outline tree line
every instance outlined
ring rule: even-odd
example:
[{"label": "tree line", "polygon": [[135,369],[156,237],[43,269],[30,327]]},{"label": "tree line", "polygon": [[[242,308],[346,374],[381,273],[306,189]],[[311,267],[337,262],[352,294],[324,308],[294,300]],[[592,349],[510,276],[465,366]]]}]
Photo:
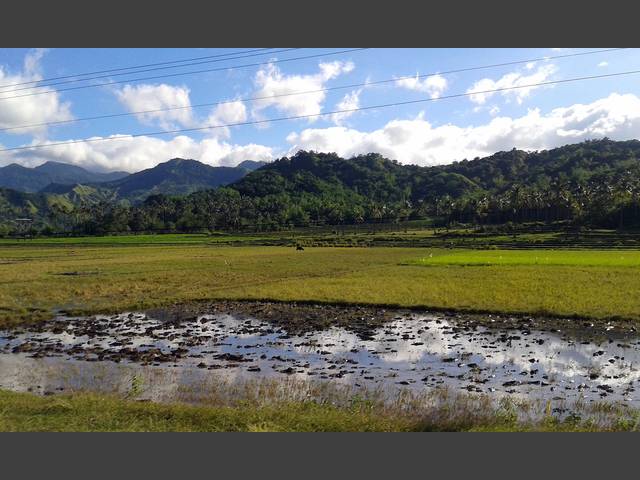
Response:
[{"label": "tree line", "polygon": [[255,198],[244,195],[231,188],[221,188],[179,197],[155,195],[136,206],[103,202],[82,205],[74,209],[54,209],[47,223],[41,230],[42,234],[65,233],[98,235],[110,232],[159,232],[233,231],[258,232],[319,225],[351,225],[377,223],[399,223],[411,220],[430,219],[435,226],[521,224],[534,222],[550,224],[558,222],[568,223],[577,227],[630,228],[640,227],[640,184],[635,181],[612,186],[599,184],[575,185],[564,183],[553,184],[548,190],[516,185],[499,194],[476,193],[455,198],[445,195],[432,200],[391,202],[357,201],[348,202],[325,197],[305,196],[295,200],[285,193]]},{"label": "tree line", "polygon": [[152,195],[141,203],[98,201],[76,204],[62,203],[50,205],[46,219],[33,227],[46,234],[60,232],[94,235],[110,232],[268,231],[316,225],[347,225],[429,219],[437,226],[514,224],[563,222],[578,227],[595,227],[627,229],[640,227],[640,141],[617,142],[604,139],[584,142],[541,152],[506,151],[484,158],[431,167],[404,165],[376,154],[362,155],[345,160],[334,154],[301,151],[289,158],[285,157],[253,172],[230,186],[180,196]]}]

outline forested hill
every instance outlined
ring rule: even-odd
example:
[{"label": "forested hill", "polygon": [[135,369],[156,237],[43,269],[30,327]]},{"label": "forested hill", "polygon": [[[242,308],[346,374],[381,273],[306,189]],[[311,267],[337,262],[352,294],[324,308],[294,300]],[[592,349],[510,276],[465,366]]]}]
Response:
[{"label": "forested hill", "polygon": [[[245,169],[225,187],[211,188],[217,185],[202,173],[203,164],[195,161],[173,161],[109,184],[114,190],[78,187],[72,192],[52,190],[45,199],[35,198],[18,209],[11,208],[15,200],[8,191],[0,192],[1,215],[5,223],[11,219],[2,212],[24,212],[29,206],[33,216],[52,228],[87,232],[161,230],[182,231],[248,228],[271,229],[319,223],[333,224],[430,219],[441,224],[484,224],[563,221],[571,224],[619,228],[640,228],[640,140],[615,142],[604,138],[537,152],[514,150],[497,153],[488,157],[429,167],[402,164],[373,153],[345,159],[334,154],[302,151],[291,157],[282,158],[250,172]],[[133,178],[143,191],[153,194],[141,203],[120,202],[121,194]],[[161,183],[151,175],[163,171]],[[153,189],[139,182],[150,178]],[[54,194],[57,206],[51,209],[51,198]],[[200,190],[186,195],[177,192]]]},{"label": "forested hill", "polygon": [[479,186],[462,175],[454,172],[443,171],[412,165],[404,165],[375,153],[344,159],[332,153],[320,153],[300,151],[294,157],[277,160],[248,175],[230,186],[242,194],[252,197],[260,197],[285,193],[292,196],[306,195],[331,197],[337,200],[358,197],[362,197],[375,202],[394,202],[434,198],[447,194],[458,197],[466,193],[478,190]]},{"label": "forested hill", "polygon": [[499,191],[517,184],[529,188],[545,188],[554,183],[571,185],[605,183],[613,187],[634,177],[637,181],[640,176],[640,140],[618,141],[603,139],[568,145],[553,149],[527,153],[519,150],[500,152],[485,158],[459,162],[435,168],[437,170],[461,174],[484,189],[490,191]]},{"label": "forested hill", "polygon": [[542,151],[529,152],[513,149],[482,158],[429,167],[402,164],[373,153],[344,160],[336,155],[302,151],[289,158],[283,158],[265,166],[230,186],[257,204],[270,200],[290,205],[291,218],[334,222],[410,218],[438,217],[447,222],[482,223],[570,221],[576,223],[615,227],[640,226],[640,140],[614,141],[604,138]]},{"label": "forested hill", "polygon": [[248,175],[231,186],[242,194],[255,197],[284,193],[295,196],[304,194],[349,196],[356,194],[377,202],[410,200],[415,201],[435,200],[447,195],[455,199],[467,195],[505,192],[514,187],[543,191],[562,185],[567,188],[590,185],[594,187],[605,184],[613,188],[640,178],[640,140],[617,142],[605,139],[564,146],[551,150],[528,152],[516,149],[473,160],[465,160],[447,165],[428,167],[404,165],[376,154],[357,156],[347,160],[336,155],[301,151],[292,157],[278,160]]}]

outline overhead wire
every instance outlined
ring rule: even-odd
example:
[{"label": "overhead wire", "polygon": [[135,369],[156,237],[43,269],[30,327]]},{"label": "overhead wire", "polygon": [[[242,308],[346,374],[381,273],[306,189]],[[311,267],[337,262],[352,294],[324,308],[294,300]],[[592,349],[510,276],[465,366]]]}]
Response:
[{"label": "overhead wire", "polygon": [[179,110],[216,106],[233,103],[265,100],[300,95],[313,94],[337,90],[382,85],[408,79],[423,79],[440,75],[445,75],[507,66],[579,56],[598,54],[620,50],[625,48],[608,49],[551,56],[540,57],[506,62],[461,68],[424,74],[408,75],[400,76],[382,80],[348,84],[311,90],[294,92],[265,96],[238,98],[231,100],[223,100],[183,106],[178,106],[101,115],[79,118],[0,128],[0,132],[66,124],[112,118],[156,113]]},{"label": "overhead wire", "polygon": [[[291,51],[298,50],[298,48],[288,48],[286,49],[281,49],[273,52],[252,54],[233,57],[222,58],[218,58],[211,60],[207,60],[179,65],[165,66],[144,69],[131,72],[126,72],[96,76],[88,78],[77,78],[41,85],[17,88],[12,90],[0,91],[0,94],[16,92],[24,90],[33,90],[39,88],[43,88],[72,83],[76,83],[113,77],[118,76],[128,75],[153,71],[170,69],[182,67],[221,62],[271,54],[283,53]],[[40,93],[50,93],[48,91]],[[15,98],[13,97],[3,97],[6,98]]]},{"label": "overhead wire", "polygon": [[237,52],[232,52],[221,54],[211,55],[178,60],[161,62],[127,67],[123,67],[82,73],[71,74],[63,76],[45,78],[41,79],[15,83],[11,84],[0,85],[0,89],[29,84],[39,83],[62,79],[72,78],[91,75],[113,72],[164,65],[213,58],[245,54],[260,51],[273,50],[273,48],[261,48],[259,49],[254,49]]},{"label": "overhead wire", "polygon": [[578,77],[506,87],[492,89],[469,91],[462,93],[448,95],[432,98],[410,100],[345,109],[336,110],[323,113],[289,116],[267,119],[212,125],[197,127],[149,132],[135,134],[104,137],[95,137],[68,141],[56,142],[0,149],[0,152],[30,150],[82,143],[89,143],[120,140],[142,137],[167,135],[172,134],[219,129],[224,128],[259,124],[309,118],[330,116],[335,114],[352,113],[361,111],[438,101],[475,95],[488,94],[520,89],[537,87],[603,78],[609,78],[640,73],[640,70],[627,71],[596,75]]},{"label": "overhead wire", "polygon": [[83,85],[72,87],[20,94],[21,95],[8,96],[0,97],[0,101],[39,95],[51,94],[68,91],[90,88],[104,87],[118,84],[175,77],[221,71],[280,63],[330,56],[365,50],[368,48],[355,48],[332,52],[328,52],[317,54],[281,59],[275,59],[267,61],[240,65],[232,65],[221,67],[168,74],[137,78],[118,80],[96,84]]}]

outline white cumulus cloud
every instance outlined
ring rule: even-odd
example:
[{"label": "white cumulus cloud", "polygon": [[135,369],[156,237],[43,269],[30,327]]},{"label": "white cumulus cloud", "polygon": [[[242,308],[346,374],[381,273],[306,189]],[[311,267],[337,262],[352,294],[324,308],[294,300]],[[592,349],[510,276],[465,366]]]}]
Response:
[{"label": "white cumulus cloud", "polygon": [[121,170],[133,172],[152,167],[175,157],[195,159],[213,166],[232,166],[244,160],[271,160],[275,156],[272,147],[252,143],[243,145],[234,144],[215,138],[206,138],[199,141],[184,135],[176,136],[168,140],[150,136],[133,137],[126,135],[111,135],[111,140],[61,145],[31,150],[0,152],[0,166],[15,162],[27,166],[35,166],[50,160],[77,165],[94,171],[108,171]]},{"label": "white cumulus cloud", "polygon": [[[247,110],[245,105],[240,99],[219,104],[212,110],[209,116],[204,122],[204,126],[219,126],[229,124],[234,124],[243,122],[247,120]],[[230,131],[228,127],[223,127],[219,128],[211,129],[210,132],[213,137],[228,138],[230,137]]]},{"label": "white cumulus cloud", "polygon": [[[585,140],[606,137],[616,140],[640,138],[640,97],[633,94],[613,94],[589,103],[559,107],[543,113],[540,109],[529,109],[527,113],[519,117],[495,116],[486,123],[475,125],[435,125],[422,115],[409,119],[389,121],[380,128],[370,131],[363,131],[339,125],[327,128],[308,128],[290,133],[286,138],[290,146],[288,154],[303,149],[338,153],[346,157],[362,153],[377,152],[401,162],[423,165],[445,164],[453,161],[489,155],[498,151],[514,148],[529,150],[547,149]],[[197,140],[181,134],[168,140],[146,136],[139,137],[121,136],[111,141],[62,145],[33,150],[0,152],[0,166],[15,162],[31,166],[50,160],[60,161],[98,170],[119,170],[136,171],[153,166],[174,157],[192,158],[213,165],[234,165],[246,159],[270,160],[282,154],[271,147],[254,143],[237,144],[214,137]],[[238,111],[228,115],[242,115]]]},{"label": "white cumulus cloud", "polygon": [[131,85],[127,84],[122,88],[115,90],[115,94],[120,103],[130,112],[141,112],[172,108],[176,109],[137,114],[136,118],[141,122],[148,125],[158,125],[165,130],[171,130],[183,127],[190,127],[195,124],[190,99],[190,90],[185,86],[175,86],[164,84],[147,84]]},{"label": "white cumulus cloud", "polygon": [[588,104],[575,104],[568,107],[556,108],[544,115],[539,109],[530,109],[526,115],[515,118],[498,115],[485,124],[474,126],[461,126],[450,124],[435,126],[421,116],[407,120],[392,120],[379,129],[366,132],[339,126],[321,129],[310,128],[289,134],[287,140],[290,144],[290,154],[300,149],[334,152],[346,157],[358,154],[377,152],[402,162],[424,165],[446,164],[453,161],[489,155],[498,151],[514,148],[529,150],[547,149],[592,138],[607,137],[620,140],[640,137],[640,98],[632,94],[613,94]]},{"label": "white cumulus cloud", "polygon": [[362,93],[362,89],[358,89],[351,92],[345,95],[340,102],[337,103],[335,109],[342,112],[333,114],[332,117],[333,122],[337,125],[342,125],[344,121],[349,117],[356,113],[355,111],[347,111],[359,108],[360,104],[360,94]]},{"label": "white cumulus cloud", "polygon": [[438,74],[420,78],[418,74],[414,77],[404,77],[396,80],[396,85],[410,90],[423,92],[429,94],[431,98],[439,98],[446,89],[447,89],[448,85],[446,78]]},{"label": "white cumulus cloud", "polygon": [[[319,63],[319,73],[299,75],[286,75],[274,64],[267,65],[259,70],[256,75],[254,81],[256,88],[254,95],[263,99],[254,101],[252,112],[254,118],[262,118],[261,112],[269,107],[273,107],[280,112],[290,116],[315,115],[320,114],[327,94],[322,90],[327,82],[354,69],[354,62],[333,61],[335,62]],[[292,93],[301,92],[312,91],[310,94],[290,95]],[[316,117],[311,117],[308,121],[314,121]]]},{"label": "white cumulus cloud", "polygon": [[[46,136],[47,126],[41,126],[12,129],[25,125],[29,125],[68,120],[73,119],[70,102],[63,102],[54,88],[50,87],[41,87],[34,90],[24,88],[34,86],[26,83],[44,79],[41,72],[40,62],[46,50],[36,49],[26,55],[22,72],[11,73],[6,67],[0,66],[0,128],[12,128],[3,133],[16,134],[31,134],[40,138]],[[24,96],[36,92],[48,92],[43,94]]]},{"label": "white cumulus cloud", "polygon": [[[529,96],[532,91],[541,87],[537,86],[526,86],[547,81],[556,71],[556,67],[552,64],[545,64],[540,66],[532,73],[513,72],[506,74],[497,80],[486,78],[477,81],[468,89],[466,93],[470,93],[470,100],[477,104],[483,104],[497,93],[509,98],[515,98],[518,104],[521,104],[525,98]],[[495,92],[481,93],[491,90],[497,90],[500,89],[513,89],[500,92]],[[533,67],[526,69],[531,71]]]}]

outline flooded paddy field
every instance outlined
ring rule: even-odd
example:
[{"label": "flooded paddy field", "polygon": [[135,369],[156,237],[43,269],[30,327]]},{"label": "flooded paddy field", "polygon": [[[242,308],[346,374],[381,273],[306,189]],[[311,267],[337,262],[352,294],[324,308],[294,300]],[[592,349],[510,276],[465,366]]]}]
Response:
[{"label": "flooded paddy field", "polygon": [[640,337],[632,325],[593,323],[572,319],[545,320],[503,316],[469,316],[361,307],[305,306],[259,302],[225,302],[195,309],[187,307],[151,311],[81,317],[60,315],[49,321],[0,332],[0,388],[46,394],[82,390],[133,393],[140,398],[165,402],[191,395],[191,400],[200,401],[197,394],[207,395],[203,385],[236,385],[255,380],[299,380],[342,385],[349,388],[383,391],[390,395],[404,391],[420,393],[440,388],[459,393],[484,394],[497,398],[508,396],[527,400],[583,403],[613,401],[640,409]]}]

